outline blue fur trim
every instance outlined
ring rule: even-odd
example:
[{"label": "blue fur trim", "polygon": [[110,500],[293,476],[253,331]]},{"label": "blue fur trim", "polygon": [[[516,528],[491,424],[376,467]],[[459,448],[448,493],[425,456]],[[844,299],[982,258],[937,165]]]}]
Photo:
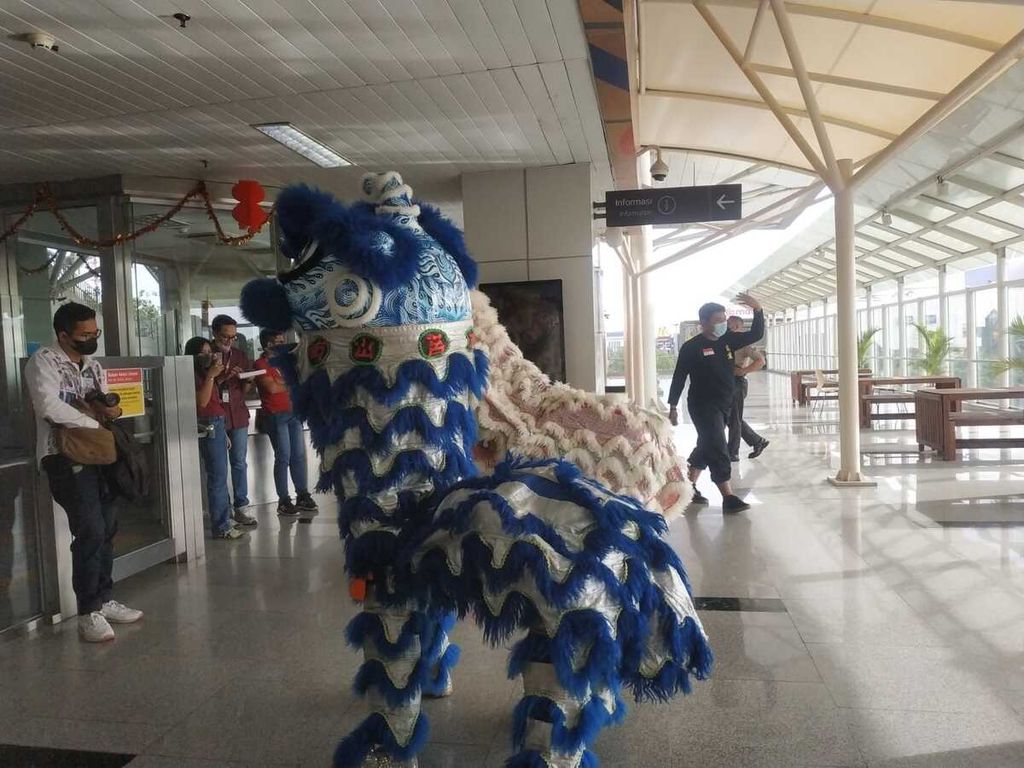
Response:
[{"label": "blue fur trim", "polygon": [[271,278],[259,278],[248,282],[241,290],[239,305],[244,317],[254,324],[266,329],[283,331],[292,327],[291,311],[284,288],[278,280]]},{"label": "blue fur trim", "polygon": [[358,578],[367,578],[386,571],[389,566],[395,562],[400,549],[397,537],[388,531],[372,531],[355,538],[347,536],[344,543],[345,553],[345,570],[352,576]]},{"label": "blue fur trim", "polygon": [[421,210],[418,220],[421,227],[446,251],[454,258],[460,269],[467,284],[471,289],[476,287],[478,279],[478,271],[477,264],[469,254],[465,244],[463,233],[436,208],[417,200]]},{"label": "blue fur trim", "polygon": [[445,692],[451,678],[452,671],[458,663],[461,653],[459,646],[453,644],[449,646],[430,672],[428,679],[423,682],[422,689],[423,694],[427,696],[438,696]]},{"label": "blue fur trim", "polygon": [[472,459],[460,451],[448,453],[444,467],[435,467],[428,456],[423,451],[415,450],[404,451],[395,456],[388,471],[381,476],[374,473],[370,456],[362,449],[353,449],[344,453],[336,459],[330,470],[321,474],[316,490],[323,492],[333,489],[340,492],[343,486],[341,477],[348,472],[354,472],[360,494],[372,494],[396,488],[409,476],[416,475],[424,477],[432,481],[435,487],[443,487],[454,484],[459,478],[477,471]]},{"label": "blue fur trim", "polygon": [[418,717],[412,736],[408,744],[403,746],[398,743],[383,716],[378,713],[372,713],[348,736],[340,742],[334,753],[333,762],[334,768],[361,768],[371,749],[380,746],[389,756],[401,761],[409,760],[417,755],[424,747],[429,737],[429,727],[426,716],[421,712]]},{"label": "blue fur trim", "polygon": [[367,659],[360,667],[356,675],[353,688],[358,695],[364,695],[372,688],[382,695],[390,707],[401,707],[408,704],[422,689],[424,684],[430,676],[430,664],[421,656],[414,666],[404,687],[399,687],[389,678],[384,663],[377,659]]},{"label": "blue fur trim", "polygon": [[392,658],[403,655],[410,647],[413,641],[422,636],[427,623],[426,615],[421,612],[413,612],[403,626],[397,638],[393,642],[387,639],[382,620],[379,615],[362,611],[346,627],[346,639],[349,645],[360,650],[367,641],[372,641],[382,655]]},{"label": "blue fur trim", "polygon": [[298,185],[284,189],[277,198],[278,221],[284,240],[284,251],[293,259],[313,240],[356,273],[372,280],[386,292],[412,280],[416,272],[422,247],[414,231],[376,213],[373,206],[363,203],[346,206],[328,194],[304,185]]},{"label": "blue fur trim", "polygon": [[605,703],[597,697],[592,697],[582,706],[576,725],[572,727],[567,725],[565,714],[553,700],[544,696],[532,695],[525,695],[515,708],[513,718],[513,748],[520,749],[524,746],[527,724],[530,719],[538,720],[552,724],[552,736],[551,747],[562,752],[573,752],[592,743],[602,729],[622,721],[626,713],[626,706],[617,693],[614,699],[614,710],[610,713],[605,707]]},{"label": "blue fur trim", "polygon": [[340,441],[349,429],[359,429],[362,439],[361,448],[376,455],[384,455],[394,450],[393,442],[396,437],[412,433],[421,436],[426,444],[449,451],[462,450],[462,446],[471,446],[476,443],[477,425],[474,413],[459,401],[449,401],[442,425],[436,426],[421,406],[411,405],[400,408],[378,433],[369,420],[366,408],[362,406],[344,408],[326,427],[318,436],[317,442],[323,441],[324,446]]}]

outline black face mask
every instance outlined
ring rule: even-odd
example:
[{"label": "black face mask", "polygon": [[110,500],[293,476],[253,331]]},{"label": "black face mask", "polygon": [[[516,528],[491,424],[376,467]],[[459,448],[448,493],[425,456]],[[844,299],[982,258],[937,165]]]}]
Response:
[{"label": "black face mask", "polygon": [[87,356],[94,354],[98,349],[98,339],[94,339],[82,340],[70,339],[71,346],[80,354]]}]

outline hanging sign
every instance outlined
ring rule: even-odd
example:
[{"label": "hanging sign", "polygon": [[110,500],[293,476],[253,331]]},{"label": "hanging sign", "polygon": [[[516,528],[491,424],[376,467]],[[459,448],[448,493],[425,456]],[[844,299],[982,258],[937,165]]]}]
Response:
[{"label": "hanging sign", "polygon": [[144,416],[145,412],[143,373],[142,368],[125,368],[123,369],[109,369],[105,371],[108,390],[119,395],[122,412],[122,418]]},{"label": "hanging sign", "polygon": [[605,214],[607,227],[678,224],[742,219],[742,185],[738,184],[717,185],[631,190],[609,191],[605,193]]}]

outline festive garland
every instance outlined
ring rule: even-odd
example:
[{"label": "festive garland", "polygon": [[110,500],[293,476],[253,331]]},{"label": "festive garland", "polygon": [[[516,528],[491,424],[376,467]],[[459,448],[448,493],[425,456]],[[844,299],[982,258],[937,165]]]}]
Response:
[{"label": "festive garland", "polygon": [[[226,234],[217,216],[204,181],[199,181],[192,189],[164,214],[140,229],[127,233],[120,233],[109,239],[98,240],[85,236],[75,228],[59,209],[58,202],[48,184],[44,184],[37,189],[34,199],[19,218],[6,230],[0,236],[0,243],[17,232],[38,210],[41,205],[45,205],[58,222],[61,227],[72,239],[76,245],[89,247],[94,249],[107,248],[135,240],[154,231],[182,210],[189,201],[197,197],[202,199],[208,216],[213,223],[218,240],[223,244],[238,246],[246,244],[262,230],[266,222],[250,228],[244,234],[233,236]],[[273,216],[274,207],[268,215]]]}]

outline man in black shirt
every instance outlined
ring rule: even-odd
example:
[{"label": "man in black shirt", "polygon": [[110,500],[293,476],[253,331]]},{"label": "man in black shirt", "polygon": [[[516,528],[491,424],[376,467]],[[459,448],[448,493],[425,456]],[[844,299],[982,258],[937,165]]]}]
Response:
[{"label": "man in black shirt", "polygon": [[690,382],[687,404],[689,414],[698,434],[697,443],[688,460],[690,481],[694,484],[693,503],[707,504],[708,500],[696,490],[696,481],[704,468],[710,468],[712,479],[723,495],[723,512],[740,512],[749,509],[749,505],[734,494],[730,485],[731,465],[725,432],[734,399],[735,379],[734,351],[761,340],[764,330],[763,310],[756,299],[743,292],[736,299],[754,310],[754,316],[750,332],[739,333],[728,330],[726,310],[721,304],[707,303],[698,310],[702,333],[685,342],[680,350],[668,397],[671,424],[678,424],[677,405],[688,377]]}]

